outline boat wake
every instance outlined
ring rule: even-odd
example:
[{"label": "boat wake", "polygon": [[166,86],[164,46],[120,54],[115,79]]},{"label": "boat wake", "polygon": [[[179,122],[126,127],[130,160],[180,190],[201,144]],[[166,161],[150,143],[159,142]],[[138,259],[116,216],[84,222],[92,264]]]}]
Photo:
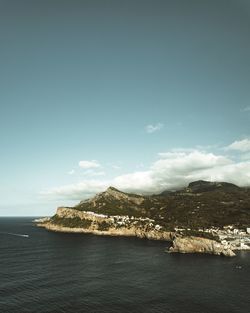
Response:
[{"label": "boat wake", "polygon": [[5,232],[0,232],[0,234],[10,235],[22,237],[28,238],[30,236],[27,234],[20,234]]}]

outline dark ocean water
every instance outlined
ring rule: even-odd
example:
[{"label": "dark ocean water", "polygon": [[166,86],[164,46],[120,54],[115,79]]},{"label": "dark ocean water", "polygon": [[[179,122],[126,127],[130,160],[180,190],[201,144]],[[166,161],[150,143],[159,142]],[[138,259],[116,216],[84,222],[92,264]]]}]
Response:
[{"label": "dark ocean water", "polygon": [[[203,313],[250,313],[250,253],[242,252],[234,258],[229,258],[201,255],[181,255],[164,253],[167,243],[129,238],[120,238],[102,237],[90,235],[53,233],[34,226],[31,218],[0,218],[0,313],[35,313],[60,312],[71,313],[89,312],[93,313],[134,312],[178,313],[182,312]],[[29,238],[6,234],[7,233],[29,234]]]}]

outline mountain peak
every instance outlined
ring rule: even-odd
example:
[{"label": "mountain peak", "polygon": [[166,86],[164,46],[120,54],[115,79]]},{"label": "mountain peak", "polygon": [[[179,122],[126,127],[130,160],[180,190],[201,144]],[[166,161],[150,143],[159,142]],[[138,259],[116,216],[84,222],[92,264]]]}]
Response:
[{"label": "mountain peak", "polygon": [[234,190],[238,190],[239,188],[239,187],[231,183],[223,182],[215,182],[209,181],[200,180],[192,182],[188,185],[188,189],[193,192],[202,192],[219,190],[228,191]]},{"label": "mountain peak", "polygon": [[106,191],[105,191],[101,194],[104,195],[111,196],[117,198],[117,197],[121,198],[119,197],[124,197],[125,195],[125,193],[119,190],[114,187],[111,186],[107,188]]},{"label": "mountain peak", "polygon": [[119,190],[114,187],[110,186],[103,193],[99,194],[102,197],[114,198],[117,200],[126,201],[127,203],[131,202],[133,203],[140,204],[144,201],[144,197],[136,194],[129,193],[123,192]]},{"label": "mountain peak", "polygon": [[123,192],[119,190],[112,186],[109,186],[105,192],[116,192],[123,193]]}]

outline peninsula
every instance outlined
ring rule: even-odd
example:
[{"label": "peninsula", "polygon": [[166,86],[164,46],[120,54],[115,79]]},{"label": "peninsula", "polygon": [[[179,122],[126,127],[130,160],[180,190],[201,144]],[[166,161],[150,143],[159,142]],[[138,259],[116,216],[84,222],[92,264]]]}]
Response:
[{"label": "peninsula", "polygon": [[196,181],[189,184],[186,188],[176,191],[165,191],[158,195],[146,196],[122,192],[113,187],[109,187],[106,191],[98,194],[92,198],[82,201],[74,207],[59,207],[54,216],[36,221],[38,226],[43,227],[50,231],[80,233],[90,233],[98,235],[123,236],[132,236],[156,240],[172,241],[172,246],[168,252],[193,253],[206,253],[218,255],[235,256],[234,250],[250,250],[250,188],[241,188],[231,183],[221,182]]}]

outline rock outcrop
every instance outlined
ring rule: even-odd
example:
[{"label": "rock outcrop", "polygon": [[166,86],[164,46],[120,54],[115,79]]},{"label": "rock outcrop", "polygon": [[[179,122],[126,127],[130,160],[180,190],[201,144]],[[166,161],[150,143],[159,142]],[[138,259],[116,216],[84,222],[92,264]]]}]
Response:
[{"label": "rock outcrop", "polygon": [[235,256],[235,254],[227,244],[227,246],[220,243],[214,240],[198,237],[192,237],[194,236],[186,237],[180,237],[178,236],[174,238],[172,247],[170,247],[169,252],[188,253],[204,253],[218,255],[228,256],[230,257]]}]

